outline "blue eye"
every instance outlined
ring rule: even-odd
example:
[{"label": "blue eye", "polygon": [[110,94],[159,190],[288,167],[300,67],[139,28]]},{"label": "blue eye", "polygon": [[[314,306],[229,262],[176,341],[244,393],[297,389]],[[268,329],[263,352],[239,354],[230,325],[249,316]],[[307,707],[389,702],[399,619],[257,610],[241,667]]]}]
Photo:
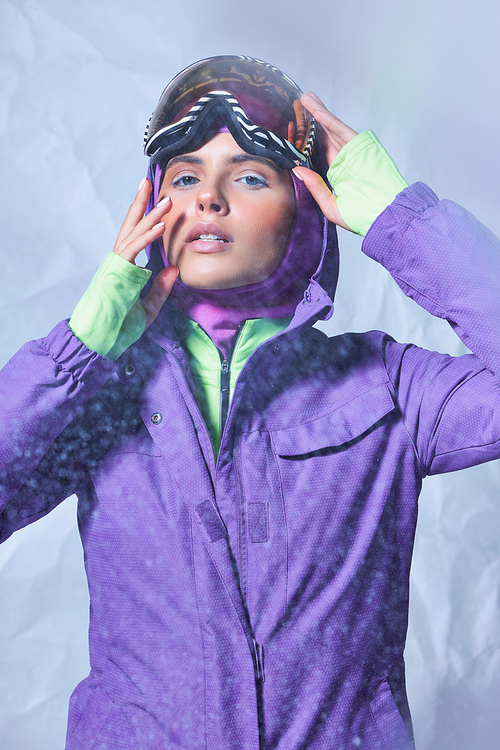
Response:
[{"label": "blue eye", "polygon": [[192,175],[186,174],[188,175],[182,175],[174,180],[172,181],[172,185],[179,187],[188,187],[192,186],[198,182],[197,178]]},{"label": "blue eye", "polygon": [[267,180],[263,177],[257,175],[251,174],[242,176],[239,180],[241,182],[245,185],[252,188],[257,188],[267,186],[268,184]]}]

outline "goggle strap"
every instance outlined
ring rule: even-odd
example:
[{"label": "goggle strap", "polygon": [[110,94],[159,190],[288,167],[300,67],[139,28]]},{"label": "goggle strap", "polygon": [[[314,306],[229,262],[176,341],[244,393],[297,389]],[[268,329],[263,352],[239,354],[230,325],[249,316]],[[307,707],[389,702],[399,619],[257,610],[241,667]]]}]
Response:
[{"label": "goggle strap", "polygon": [[[201,121],[200,113],[205,121],[210,114],[212,122],[217,115],[222,115],[225,122],[229,115],[229,120],[236,124],[240,131],[248,140],[256,145],[269,150],[288,161],[292,161],[296,165],[300,165],[307,159],[311,151],[314,140],[314,120],[312,119],[310,132],[306,146],[302,152],[287,140],[264,128],[258,126],[249,119],[237,99],[230,92],[220,91],[210,92],[199,99],[179,122],[168,125],[156,132],[147,145],[146,154],[154,158],[159,151],[178,149],[192,139],[187,138],[192,127],[198,132]],[[270,143],[271,138],[278,146],[272,147]],[[172,137],[177,135],[174,145],[171,141]],[[264,139],[268,143],[260,143],[259,139]],[[233,132],[234,140],[239,140]],[[147,142],[147,129],[144,137]],[[155,142],[159,147],[154,149]]]}]

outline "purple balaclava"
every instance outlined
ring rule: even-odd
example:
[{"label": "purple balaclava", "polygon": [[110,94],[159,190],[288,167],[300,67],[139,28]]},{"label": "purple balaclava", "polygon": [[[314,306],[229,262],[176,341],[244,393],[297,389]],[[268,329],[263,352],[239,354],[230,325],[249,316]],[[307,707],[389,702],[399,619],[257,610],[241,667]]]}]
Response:
[{"label": "purple balaclava", "polygon": [[[241,323],[248,319],[263,318],[281,318],[292,316],[320,262],[323,240],[323,225],[317,205],[305,185],[291,173],[296,199],[296,207],[288,242],[280,263],[274,272],[265,280],[257,283],[228,289],[206,290],[197,289],[187,286],[178,278],[169,297],[180,311],[198,323],[205,330],[225,356],[229,353],[232,338]],[[156,206],[161,178],[161,171],[157,165],[155,172],[154,190],[151,194],[146,213]],[[164,264],[168,265],[161,238],[147,248],[148,257],[151,253],[160,253]],[[229,132],[225,126],[210,131],[205,142],[218,132]]]}]

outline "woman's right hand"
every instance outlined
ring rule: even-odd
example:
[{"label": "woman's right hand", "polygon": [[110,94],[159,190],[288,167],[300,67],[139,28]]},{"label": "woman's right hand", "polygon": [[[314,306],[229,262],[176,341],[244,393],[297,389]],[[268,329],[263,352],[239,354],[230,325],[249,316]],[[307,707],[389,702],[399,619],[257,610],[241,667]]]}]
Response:
[{"label": "woman's right hand", "polygon": [[[165,224],[164,219],[171,209],[173,203],[169,197],[164,198],[146,217],[145,212],[152,187],[151,183],[148,179],[144,178],[141,183],[135,198],[127,213],[118,235],[113,252],[134,265],[138,254],[152,242],[162,236],[165,230]],[[147,296],[140,301],[146,314],[146,328],[155,320],[163,304],[169,296],[178,274],[178,269],[174,266],[169,266],[158,273]]]}]

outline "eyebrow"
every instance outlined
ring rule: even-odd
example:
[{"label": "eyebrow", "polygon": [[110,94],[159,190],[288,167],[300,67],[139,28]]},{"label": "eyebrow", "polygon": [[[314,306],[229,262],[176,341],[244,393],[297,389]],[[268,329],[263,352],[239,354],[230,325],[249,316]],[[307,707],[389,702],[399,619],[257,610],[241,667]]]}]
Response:
[{"label": "eyebrow", "polygon": [[165,166],[165,171],[171,167],[176,165],[178,163],[188,163],[198,165],[203,165],[203,160],[198,157],[187,155],[180,155],[174,157],[167,162]]},{"label": "eyebrow", "polygon": [[239,164],[247,162],[255,162],[263,164],[263,165],[272,168],[278,175],[283,171],[272,160],[262,157],[256,155],[248,154],[239,154],[232,157],[228,160],[228,164]]},{"label": "eyebrow", "polygon": [[[225,160],[228,165],[241,164],[248,162],[257,162],[274,170],[278,174],[280,174],[282,170],[272,160],[252,154],[237,154]],[[165,165],[165,171],[179,163],[186,163],[196,165],[203,166],[204,162],[200,157],[193,156],[188,154],[175,156]]]}]

